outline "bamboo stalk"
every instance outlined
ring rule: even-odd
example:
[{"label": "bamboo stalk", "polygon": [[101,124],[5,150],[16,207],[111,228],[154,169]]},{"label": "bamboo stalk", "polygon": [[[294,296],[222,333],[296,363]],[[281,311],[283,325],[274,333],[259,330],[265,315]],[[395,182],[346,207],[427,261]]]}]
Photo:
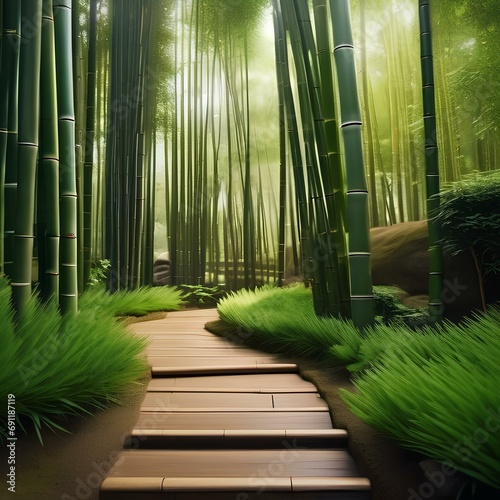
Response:
[{"label": "bamboo stalk", "polygon": [[40,139],[40,162],[38,182],[38,203],[37,216],[39,279],[42,298],[59,301],[59,257],[60,235],[59,180],[59,148],[58,125],[57,92],[53,6],[52,0],[43,0],[41,74]]},{"label": "bamboo stalk", "polygon": [[89,9],[89,37],[88,56],[87,79],[86,118],[84,165],[83,208],[84,213],[83,228],[83,281],[86,286],[90,278],[92,239],[92,207],[94,163],[95,122],[96,112],[96,66],[97,38],[97,0],[90,0]]},{"label": "bamboo stalk", "polygon": [[0,111],[0,191],[2,195],[0,202],[0,273],[12,278],[14,255],[14,233],[17,208],[17,193],[18,139],[18,107],[20,50],[21,32],[21,0],[17,0],[14,2],[4,3],[2,7],[2,39],[0,75],[0,97],[2,104]]},{"label": "bamboo stalk", "polygon": [[76,180],[75,135],[75,120],[73,82],[72,36],[72,19],[71,0],[53,0],[54,15],[56,54],[57,95],[59,122],[60,193],[60,212],[61,216],[60,225],[61,238],[60,245],[60,306],[62,314],[77,314],[78,305],[77,233],[78,206]]},{"label": "bamboo stalk", "polygon": [[32,277],[32,263],[34,239],[33,231],[35,204],[35,188],[38,148],[40,88],[39,83],[41,59],[41,34],[42,0],[22,0],[22,16],[32,21],[32,31],[28,34],[25,30],[22,34],[19,74],[19,109],[18,164],[17,209],[14,239],[14,264],[11,284],[12,288],[12,300],[18,319],[23,316],[31,295]]},{"label": "bamboo stalk", "polygon": [[419,0],[419,11],[421,46],[421,60],[423,91],[423,99],[426,161],[426,182],[427,204],[429,235],[430,268],[429,279],[429,315],[432,322],[437,322],[441,320],[443,311],[442,294],[442,251],[440,241],[442,237],[441,226],[437,217],[440,204],[440,197],[438,147],[436,136],[436,122],[432,40],[429,0]]},{"label": "bamboo stalk", "polygon": [[347,221],[351,294],[352,319],[355,325],[362,329],[374,323],[374,302],[371,277],[371,262],[369,228],[368,199],[361,133],[362,122],[358,95],[353,41],[351,28],[349,0],[330,0],[330,4],[334,38],[334,51],[338,79],[343,137],[347,184]]},{"label": "bamboo stalk", "polygon": [[[285,273],[285,269],[286,215],[287,187],[287,160],[286,137],[286,111],[285,102],[284,79],[280,66],[283,62],[282,52],[283,48],[280,45],[280,40],[276,40],[275,45],[275,56],[277,67],[278,103],[279,129],[280,167],[279,212],[279,231],[278,248],[278,286],[282,287],[284,285]],[[277,21],[273,18],[275,26]],[[276,17],[276,10],[273,16]]]}]

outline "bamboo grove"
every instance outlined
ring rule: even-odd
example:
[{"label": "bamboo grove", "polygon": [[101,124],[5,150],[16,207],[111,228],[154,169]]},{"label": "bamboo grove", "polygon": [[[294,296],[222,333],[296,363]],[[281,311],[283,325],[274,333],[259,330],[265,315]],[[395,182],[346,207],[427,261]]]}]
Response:
[{"label": "bamboo grove", "polygon": [[[438,207],[440,184],[460,179],[464,173],[497,169],[499,79],[486,77],[495,70],[495,0],[486,0],[480,13],[472,1],[358,0],[0,0],[0,273],[10,277],[17,311],[21,313],[36,284],[42,300],[56,300],[64,313],[75,313],[93,265],[102,259],[110,259],[109,290],[137,288],[152,283],[154,254],[169,251],[171,284],[221,285],[230,290],[270,283],[285,284],[291,275],[302,276],[313,289],[316,313],[353,318],[360,328],[373,321],[369,227],[427,218]],[[440,308],[440,231],[431,215],[430,226],[432,262],[430,302],[438,320]]]}]

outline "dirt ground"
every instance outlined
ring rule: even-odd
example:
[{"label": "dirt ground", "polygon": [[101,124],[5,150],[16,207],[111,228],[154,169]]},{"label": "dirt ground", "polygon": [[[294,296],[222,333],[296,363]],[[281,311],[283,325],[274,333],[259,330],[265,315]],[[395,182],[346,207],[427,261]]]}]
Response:
[{"label": "dirt ground", "polygon": [[[71,434],[46,432],[42,433],[44,441],[43,447],[32,431],[28,437],[19,430],[16,445],[16,490],[12,498],[18,500],[97,500],[100,484],[116,459],[117,454],[122,448],[123,440],[132,429],[139,416],[139,409],[146,392],[146,383],[133,387],[123,399],[123,405],[100,411],[86,418],[74,418],[66,424]],[[2,445],[2,456],[0,462],[0,470],[2,478],[6,478],[7,468],[6,448]],[[0,492],[0,499],[9,498],[6,481],[2,481]]]}]

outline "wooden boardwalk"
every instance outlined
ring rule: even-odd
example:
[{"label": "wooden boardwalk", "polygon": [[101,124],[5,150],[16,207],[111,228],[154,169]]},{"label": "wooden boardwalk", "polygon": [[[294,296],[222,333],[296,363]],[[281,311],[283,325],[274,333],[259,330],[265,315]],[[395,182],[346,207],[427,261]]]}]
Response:
[{"label": "wooden boardwalk", "polygon": [[100,499],[142,500],[153,499],[182,500],[247,500],[251,499],[310,500],[316,499],[365,500],[370,498],[370,482],[359,475],[354,462],[347,450],[347,432],[333,428],[326,403],[320,397],[315,386],[298,375],[296,365],[285,359],[233,344],[206,331],[203,325],[218,318],[216,310],[194,310],[170,313],[162,320],[134,324],[130,328],[138,335],[150,337],[148,355],[152,370],[152,378],[142,405],[140,417],[116,463],[103,483],[100,492]]}]

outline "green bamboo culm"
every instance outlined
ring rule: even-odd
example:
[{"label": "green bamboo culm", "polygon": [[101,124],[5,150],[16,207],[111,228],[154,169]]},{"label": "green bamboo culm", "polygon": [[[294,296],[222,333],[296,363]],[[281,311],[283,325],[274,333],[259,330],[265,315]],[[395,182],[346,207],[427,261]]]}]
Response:
[{"label": "green bamboo culm", "polygon": [[[144,207],[150,200],[145,198],[144,174],[147,170],[146,145],[147,119],[150,99],[154,99],[155,95],[151,90],[156,85],[151,67],[151,34],[154,16],[159,15],[158,3],[151,0],[119,0],[113,4],[112,36],[110,66],[109,117],[107,129],[106,160],[106,250],[106,256],[111,262],[107,285],[112,292],[122,289],[132,289],[141,285],[141,262],[146,257],[141,254],[145,235],[153,228],[145,228]],[[129,48],[126,54],[122,49],[123,45]]]},{"label": "green bamboo culm", "polygon": [[285,251],[286,231],[287,171],[286,129],[286,113],[285,102],[284,81],[281,69],[282,64],[284,64],[284,57],[282,53],[283,48],[280,44],[276,15],[276,1],[273,4],[274,9],[273,16],[275,35],[275,54],[277,69],[278,101],[279,133],[280,172],[279,197],[279,216],[278,231],[279,235],[278,246],[278,286],[283,286],[285,278]]},{"label": "green bamboo culm", "polygon": [[72,0],[54,0],[53,6],[55,31],[58,116],[59,120],[60,198],[60,292],[59,301],[62,314],[76,314],[78,306],[77,244],[77,200],[76,177],[75,138],[75,120],[73,82],[72,33]]},{"label": "green bamboo culm", "polygon": [[32,269],[32,263],[34,240],[35,189],[37,165],[39,130],[40,88],[41,38],[42,0],[23,0],[21,6],[23,18],[32,20],[31,30],[22,32],[19,75],[19,103],[18,164],[17,209],[14,237],[14,260],[12,280],[12,301],[18,318],[22,318],[31,295]]},{"label": "green bamboo culm", "polygon": [[[313,220],[315,226],[315,246],[312,255],[316,271],[314,279],[314,301],[317,314],[323,316],[337,316],[342,314],[341,307],[342,285],[348,290],[348,284],[339,273],[338,250],[346,247],[342,242],[343,232],[338,230],[337,209],[335,202],[333,181],[324,116],[322,107],[323,81],[321,81],[319,65],[317,57],[318,50],[314,36],[307,2],[299,0],[293,2],[297,24],[299,39],[296,39],[301,49],[307,95],[302,108],[310,107],[312,123],[309,158],[316,158],[310,164],[309,173],[311,173],[310,190],[311,200],[315,213]],[[290,17],[290,27],[293,31],[293,22]],[[297,50],[294,57],[298,58]]]},{"label": "green bamboo culm", "polygon": [[0,51],[0,190],[0,277],[3,273],[10,275],[12,271],[13,249],[13,230],[15,222],[14,218],[16,211],[15,204],[17,188],[17,147],[18,116],[17,112],[20,34],[21,26],[21,0],[13,2],[3,2],[2,7],[2,43]]},{"label": "green bamboo culm", "polygon": [[349,0],[330,0],[330,7],[333,29],[334,51],[337,73],[340,102],[341,126],[344,148],[347,192],[346,211],[346,223],[348,234],[349,266],[351,293],[351,313],[354,324],[362,329],[374,323],[374,301],[371,276],[371,261],[369,231],[368,193],[363,155],[362,134],[362,121],[357,86],[354,49],[350,16]]},{"label": "green bamboo culm", "polygon": [[324,173],[324,181],[326,202],[330,221],[330,232],[331,244],[335,244],[337,252],[337,275],[339,282],[340,306],[340,312],[343,317],[350,318],[351,312],[349,278],[349,268],[345,227],[345,215],[346,203],[344,167],[341,160],[339,129],[338,124],[336,96],[332,56],[330,46],[330,34],[328,22],[328,7],[327,0],[313,0],[313,7],[315,28],[317,43],[317,54],[319,70],[321,104],[324,118],[324,124],[328,157],[328,168]]},{"label": "green bamboo culm", "polygon": [[421,60],[423,91],[423,101],[426,165],[426,185],[429,239],[430,266],[429,283],[429,315],[431,322],[437,322],[441,320],[443,311],[442,294],[442,250],[440,242],[441,238],[441,225],[437,216],[440,204],[440,184],[436,120],[432,39],[429,0],[419,0],[419,9],[421,52]]},{"label": "green bamboo culm", "polygon": [[42,33],[41,71],[40,80],[41,84],[40,121],[40,160],[38,173],[37,220],[39,276],[40,290],[43,299],[59,300],[59,255],[60,235],[59,231],[60,221],[59,192],[59,150],[57,96],[53,4],[53,0],[43,0]]},{"label": "green bamboo culm", "polygon": [[291,159],[291,164],[295,188],[296,205],[301,257],[301,266],[305,271],[306,282],[309,278],[306,264],[308,260],[310,242],[308,221],[309,217],[303,161],[301,151],[297,115],[290,80],[290,70],[286,34],[283,14],[280,0],[273,0],[273,17],[275,38],[277,79],[281,84],[285,109],[286,129]]},{"label": "green bamboo culm", "polygon": [[93,176],[95,125],[96,95],[96,56],[97,34],[97,0],[90,0],[89,9],[89,41],[88,52],[87,85],[86,120],[84,175],[83,197],[84,212],[83,245],[84,249],[83,264],[83,279],[85,287],[88,282],[90,275],[91,260],[92,228],[92,198]]}]

